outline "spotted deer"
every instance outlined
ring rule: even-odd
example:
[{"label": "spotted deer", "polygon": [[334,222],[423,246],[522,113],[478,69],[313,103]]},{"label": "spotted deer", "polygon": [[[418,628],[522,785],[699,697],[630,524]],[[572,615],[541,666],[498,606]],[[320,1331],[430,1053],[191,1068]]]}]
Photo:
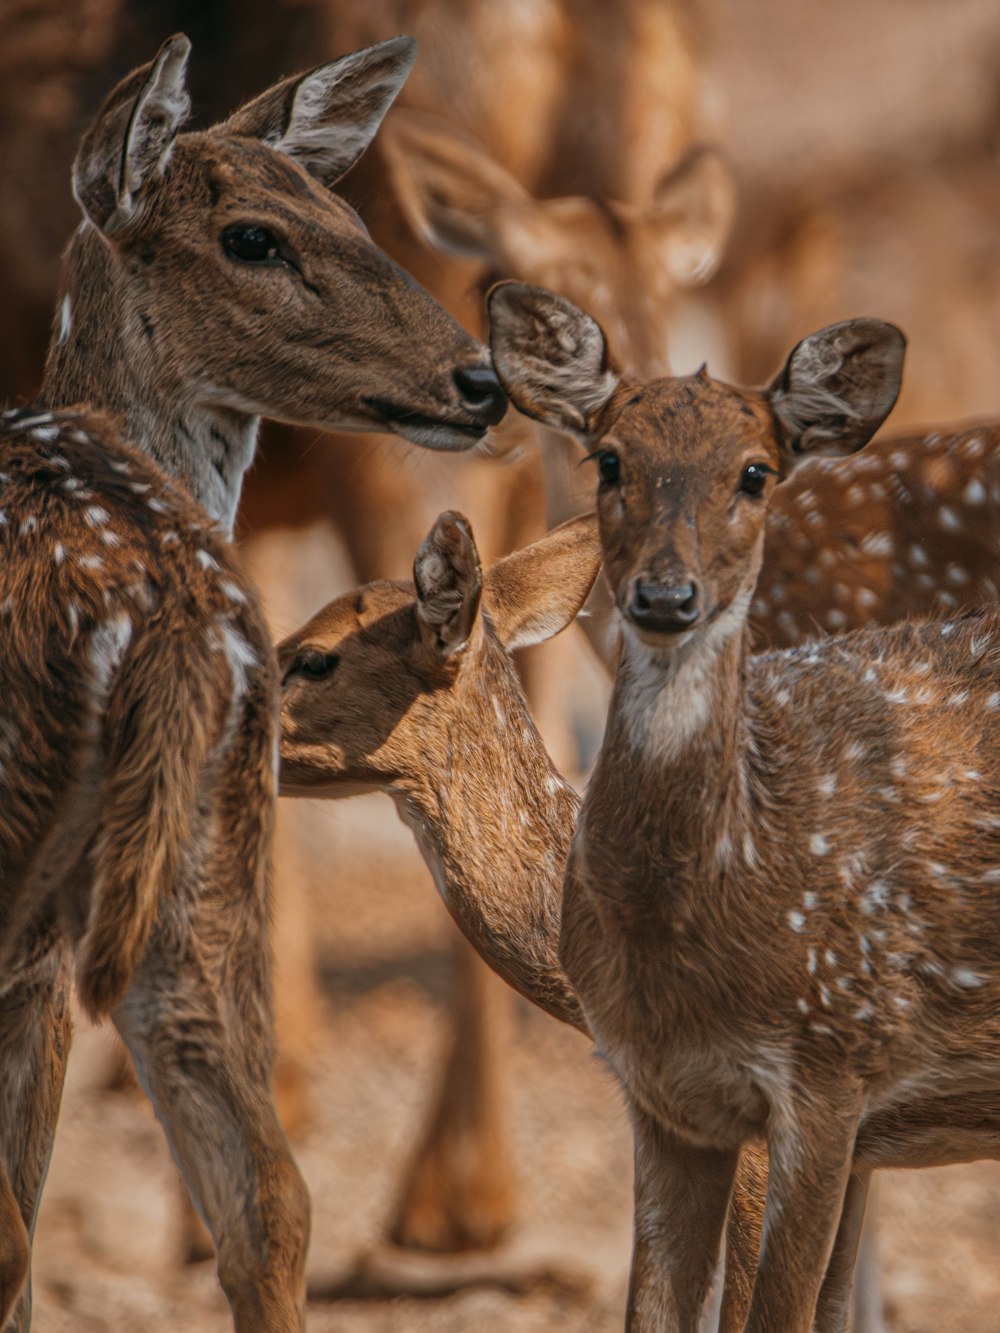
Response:
[{"label": "spotted deer", "polygon": [[[601,557],[594,515],[572,519],[538,542],[498,562],[483,575],[468,520],[449,511],[439,517],[416,556],[413,582],[373,582],[332,602],[277,648],[282,681],[280,790],[284,796],[342,798],[377,789],[386,792],[415,836],[449,913],[483,959],[519,993],[558,1019],[592,1036],[584,1013],[558,957],[562,880],[580,798],[554,767],[529,712],[512,653],[561,631],[581,608],[599,571]],[[728,1277],[738,1292],[749,1286],[762,1206],[759,1185],[766,1167],[749,1154],[730,1217]],[[402,1281],[382,1256],[365,1256],[359,1268],[366,1294],[397,1295]]]},{"label": "spotted deer", "polygon": [[178,35],[114,90],[81,143],[72,182],[84,219],[69,247],[64,288],[38,405],[3,417],[0,433],[0,605],[3,671],[9,704],[3,730],[4,816],[0,823],[3,906],[5,1107],[0,1140],[0,1321],[22,1330],[30,1321],[29,1246],[52,1139],[69,1039],[69,957],[85,1009],[116,1022],[217,1248],[220,1278],[240,1332],[301,1329],[309,1202],[272,1109],[268,948],[269,849],[275,790],[277,685],[272,648],[255,593],[227,540],[262,413],[345,428],[379,423],[431,448],[467,448],[503,411],[505,400],[482,349],[372,244],[353,212],[325,189],[365,148],[413,61],[413,42],[403,37],[279,83],[206,134],[182,134],[188,40]]},{"label": "spotted deer", "polygon": [[559,960],[630,1104],[636,1147],[636,1211],[629,1328],[694,1328],[707,1286],[741,1147],[762,1138],[770,1153],[763,1240],[746,1329],[842,1330],[847,1290],[871,1170],[878,1166],[919,1166],[1000,1155],[996,934],[998,916],[995,791],[1000,621],[990,609],[955,620],[908,622],[753,658],[747,629],[772,491],[803,453],[859,449],[889,411],[899,386],[904,339],[893,326],[866,319],[830,327],[802,341],[766,390],[739,390],[699,375],[643,383],[618,374],[597,323],[551,293],[503,283],[490,298],[491,340],[497,370],[517,408],[576,430],[590,445],[599,472],[598,511],[605,570],[623,623],[622,648],[603,747],[580,811],[565,878]]}]

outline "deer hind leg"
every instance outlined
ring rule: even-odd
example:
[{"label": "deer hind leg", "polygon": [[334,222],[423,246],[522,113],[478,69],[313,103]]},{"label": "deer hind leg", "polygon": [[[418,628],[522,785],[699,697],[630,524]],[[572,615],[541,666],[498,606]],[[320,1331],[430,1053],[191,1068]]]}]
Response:
[{"label": "deer hind leg", "polygon": [[431,1117],[407,1177],[389,1234],[396,1245],[443,1252],[490,1248],[500,1241],[512,1223],[517,1189],[508,1155],[509,1130],[505,1100],[512,995],[460,935],[454,931],[455,994],[453,1000],[454,1034]]},{"label": "deer hind leg", "polygon": [[140,1081],[152,1100],[188,1189],[212,1236],[218,1256],[219,1278],[229,1301],[238,1333],[295,1333],[303,1327],[304,1263],[308,1232],[308,1200],[303,1183],[292,1160],[272,1104],[270,1086],[270,1032],[263,1006],[254,1014],[263,969],[245,968],[226,976],[204,967],[195,939],[167,940],[173,931],[161,925],[114,1020],[131,1053]]},{"label": "deer hind leg", "polygon": [[0,1328],[17,1333],[28,1329],[31,1319],[30,1250],[40,1197],[51,1153],[71,1037],[69,961],[56,949],[0,1001],[0,1144]]},{"label": "deer hind leg", "polygon": [[[113,1019],[132,1056],[139,1080],[151,1098],[194,1203],[209,1227],[217,1253],[219,1278],[231,1306],[237,1333],[296,1333],[303,1328],[304,1268],[309,1226],[309,1200],[277,1118],[272,1099],[272,1029],[269,944],[269,863],[273,802],[270,726],[253,726],[250,717],[220,770],[207,775],[202,789],[213,796],[214,807],[194,829],[184,872],[162,897],[160,917],[149,946]],[[260,718],[267,703],[260,697]]]},{"label": "deer hind leg", "polygon": [[[849,1179],[837,1234],[818,1302],[815,1324],[816,1333],[844,1333],[851,1326],[852,1292],[855,1282],[855,1267],[863,1241],[864,1223],[872,1172],[869,1166],[856,1166]],[[875,1300],[866,1302],[862,1319],[854,1318],[854,1333],[877,1333],[881,1325],[878,1309],[877,1270],[868,1274],[868,1284],[875,1283]],[[873,1245],[870,1235],[867,1244]],[[872,1266],[869,1262],[866,1266],[870,1271]]]},{"label": "deer hind leg", "polygon": [[680,1141],[633,1105],[631,1110],[635,1143],[635,1215],[634,1244],[626,1326],[628,1333],[664,1333],[665,1329],[696,1330],[710,1289],[737,1166],[737,1153],[700,1148]]}]

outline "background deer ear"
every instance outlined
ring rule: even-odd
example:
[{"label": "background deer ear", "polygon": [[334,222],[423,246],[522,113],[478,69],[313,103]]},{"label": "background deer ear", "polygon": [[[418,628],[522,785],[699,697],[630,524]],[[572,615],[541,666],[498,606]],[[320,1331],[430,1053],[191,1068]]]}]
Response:
[{"label": "background deer ear", "polygon": [[593,586],[601,567],[602,554],[596,514],[589,514],[569,520],[532,545],[497,562],[485,576],[485,596],[491,622],[499,638],[509,650],[542,642],[564,629],[578,614]]},{"label": "background deer ear", "polygon": [[718,152],[705,146],[696,146],[689,151],[675,169],[661,180],[656,189],[653,206],[640,223],[656,241],[665,269],[678,287],[689,287],[704,283],[715,271],[722,257],[732,227],[736,204],[735,184],[728,164]]},{"label": "background deer ear", "polygon": [[864,446],[889,414],[900,390],[906,340],[897,326],[875,319],[855,319],[827,327],[801,341],[792,352],[784,368],[767,391],[780,429],[781,440],[792,463],[800,455],[815,451],[846,455]]},{"label": "background deer ear", "polygon": [[416,555],[413,572],[417,595],[417,617],[425,642],[444,657],[464,647],[472,633],[479,607],[482,588],[481,565],[469,523],[460,513],[447,511],[440,515]]},{"label": "background deer ear", "polygon": [[386,125],[378,144],[397,198],[410,227],[428,246],[463,257],[493,261],[497,254],[497,217],[506,210],[529,203],[531,198],[521,184],[492,158],[485,147],[436,116],[400,108]]},{"label": "background deer ear", "polygon": [[218,128],[226,133],[255,138],[292,157],[321,182],[330,187],[358,160],[373,138],[383,118],[406,79],[415,58],[416,44],[412,37],[399,36],[354,53],[303,75],[288,77],[239,109]]},{"label": "background deer ear", "polygon": [[521,412],[548,425],[587,436],[619,385],[619,376],[612,362],[604,333],[595,320],[567,300],[543,288],[505,281],[492,288],[488,298],[490,341],[494,367],[512,402]]},{"label": "background deer ear", "polygon": [[177,134],[191,107],[186,87],[186,67],[191,48],[188,39],[180,33],[165,41],[154,60],[132,72],[113,90],[83,138],[74,162],[72,177],[74,195],[90,221],[108,236],[130,224],[141,210],[149,185],[162,174]]}]

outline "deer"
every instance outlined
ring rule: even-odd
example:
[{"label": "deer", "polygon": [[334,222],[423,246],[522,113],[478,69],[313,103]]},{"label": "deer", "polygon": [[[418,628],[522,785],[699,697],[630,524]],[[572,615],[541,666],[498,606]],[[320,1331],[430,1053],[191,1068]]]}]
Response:
[{"label": "deer", "polygon": [[[448,912],[482,960],[517,992],[555,1018],[592,1037],[586,1016],[559,960],[562,877],[580,802],[576,791],[555,769],[530,712],[512,653],[564,630],[583,605],[600,570],[601,555],[594,515],[573,518],[528,547],[499,560],[484,574],[468,519],[448,510],[439,516],[415,557],[412,583],[376,581],[335,599],[276,647],[282,681],[280,791],[285,797],[342,799],[378,789],[390,796],[402,821],[412,830]],[[762,1208],[760,1186],[767,1165],[749,1153],[730,1217],[728,1282],[736,1292],[750,1282]],[[361,1255],[342,1294],[385,1297],[400,1294],[401,1276],[378,1250]],[[440,1261],[416,1271],[411,1260],[405,1281],[443,1280]],[[500,1262],[495,1271],[516,1290],[524,1273]],[[559,1271],[554,1275],[578,1289],[583,1276]],[[454,1286],[465,1271],[456,1264]],[[314,1296],[331,1294],[320,1284]]]},{"label": "deer", "polygon": [[[576,792],[556,770],[532,719],[511,653],[525,643],[562,631],[583,604],[599,571],[601,555],[595,515],[580,516],[483,573],[470,525],[459,513],[441,514],[415,557],[412,583],[378,581],[335,599],[277,647],[282,684],[280,792],[287,797],[341,799],[378,789],[391,797],[401,819],[412,829],[446,908],[486,964],[524,997],[559,1020],[593,1037],[579,999],[559,959],[563,875],[581,802]],[[725,1329],[742,1328],[752,1284],[763,1209],[766,1160],[752,1150],[741,1163],[742,1178],[733,1198],[727,1241]],[[334,1283],[336,1293],[370,1297],[399,1295],[399,1275],[378,1251],[364,1253],[350,1270],[350,1284]],[[827,1273],[827,1303],[842,1321],[849,1307],[853,1255],[843,1248]],[[410,1287],[442,1276],[443,1266],[407,1271]],[[514,1286],[517,1272],[499,1264],[497,1270]],[[313,1295],[329,1296],[329,1285],[320,1284]]]},{"label": "deer", "polygon": [[490,300],[491,347],[501,379],[517,409],[575,428],[596,460],[598,515],[605,572],[622,620],[622,648],[603,745],[577,821],[564,881],[559,959],[629,1103],[636,1148],[635,1233],[628,1328],[694,1328],[713,1265],[740,1149],[763,1138],[770,1160],[761,1254],[746,1329],[842,1329],[844,1283],[822,1284],[851,1267],[872,1169],[965,1161],[1000,1153],[995,960],[990,925],[997,915],[993,737],[1000,624],[995,611],[866,630],[755,658],[749,650],[748,615],[760,567],[770,495],[802,453],[859,449],[884,419],[898,391],[904,343],[898,328],[876,320],[848,320],[805,338],[765,390],[734,389],[707,374],[641,383],[618,373],[596,322],[550,292],[502,283]]},{"label": "deer", "polygon": [[30,1321],[30,1248],[68,1054],[70,970],[86,1012],[118,1027],[217,1250],[219,1276],[240,1333],[302,1328],[309,1201],[272,1107],[268,935],[270,837],[275,800],[277,682],[273,652],[257,596],[229,545],[234,516],[262,414],[350,430],[376,423],[428,448],[458,450],[474,446],[507,405],[484,350],[373,244],[354,212],[326,189],[365,149],[414,60],[413,40],[401,37],[283,80],[206,133],[183,133],[189,41],[177,34],[113,90],[79,145],[72,186],[84,218],[72,240],[41,393],[32,407],[4,415],[0,435],[3,661],[11,707],[4,730],[5,817],[0,823],[4,892],[6,1124],[0,1152],[4,1244],[0,1256],[0,1325],[24,1330]]}]

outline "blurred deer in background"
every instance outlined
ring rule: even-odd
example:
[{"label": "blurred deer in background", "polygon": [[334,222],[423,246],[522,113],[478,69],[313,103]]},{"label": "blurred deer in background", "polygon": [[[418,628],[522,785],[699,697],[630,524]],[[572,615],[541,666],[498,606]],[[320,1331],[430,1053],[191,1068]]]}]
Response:
[{"label": "blurred deer in background", "polygon": [[823,330],[800,343],[767,390],[737,390],[699,375],[644,383],[617,374],[599,326],[549,293],[505,283],[490,297],[491,344],[500,376],[519,409],[578,430],[594,451],[604,568],[624,623],[623,647],[602,751],[579,816],[565,882],[559,959],[630,1101],[636,1144],[636,1224],[629,1327],[694,1327],[712,1271],[740,1147],[763,1136],[769,1148],[768,1203],[747,1330],[842,1330],[847,1317],[845,1276],[852,1266],[873,1167],[944,1164],[1000,1154],[997,964],[992,942],[998,913],[994,803],[1000,615],[994,608],[956,622],[927,621],[820,641],[806,649],[750,657],[747,617],[764,550],[765,517],[772,489],[805,452],[858,450],[883,420],[898,393],[904,339],[892,325],[860,319]]},{"label": "blurred deer in background", "polygon": [[378,422],[430,448],[467,449],[507,405],[483,349],[374,245],[351,210],[325,189],[362,153],[413,62],[413,42],[402,37],[277,84],[206,133],[179,133],[188,111],[186,37],[175,36],[114,90],[80,143],[72,183],[84,218],[67,250],[62,296],[37,409],[4,418],[3,612],[11,621],[4,675],[13,694],[3,773],[11,786],[5,827],[8,1056],[24,1067],[10,1086],[1,1200],[11,1235],[0,1300],[22,1328],[30,1319],[30,1290],[20,1296],[68,1049],[64,953],[75,948],[79,994],[92,1017],[113,1016],[166,1129],[170,1145],[217,1244],[221,1280],[240,1330],[301,1328],[308,1202],[272,1108],[270,1095],[269,872],[276,738],[273,654],[254,591],[234,563],[227,542],[262,413],[348,429]]}]

